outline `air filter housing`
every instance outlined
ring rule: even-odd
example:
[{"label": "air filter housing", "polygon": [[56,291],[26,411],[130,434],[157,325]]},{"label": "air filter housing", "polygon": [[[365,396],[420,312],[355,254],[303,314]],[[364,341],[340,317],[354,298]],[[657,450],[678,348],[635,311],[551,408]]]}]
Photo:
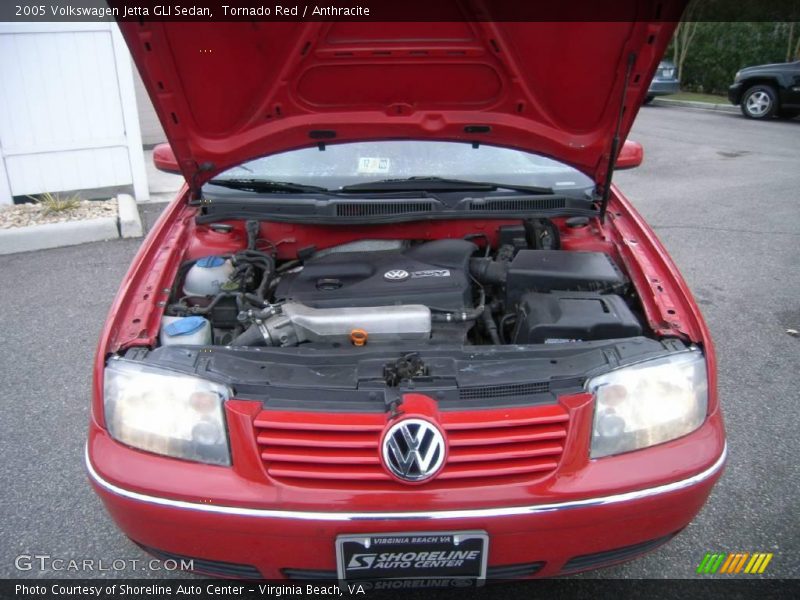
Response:
[{"label": "air filter housing", "polygon": [[520,250],[511,262],[506,282],[507,307],[515,306],[524,292],[577,291],[615,293],[623,293],[627,282],[625,277],[613,261],[607,254],[599,252],[583,252],[552,250]]}]

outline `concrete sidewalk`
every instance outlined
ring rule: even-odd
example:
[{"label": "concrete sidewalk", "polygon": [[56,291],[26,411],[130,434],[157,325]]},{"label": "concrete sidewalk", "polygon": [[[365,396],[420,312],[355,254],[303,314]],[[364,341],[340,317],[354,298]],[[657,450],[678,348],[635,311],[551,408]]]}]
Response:
[{"label": "concrete sidewalk", "polygon": [[650,103],[655,106],[665,106],[691,108],[734,113],[740,112],[739,107],[729,104],[723,104],[704,102],[671,99],[668,97],[657,97]]}]

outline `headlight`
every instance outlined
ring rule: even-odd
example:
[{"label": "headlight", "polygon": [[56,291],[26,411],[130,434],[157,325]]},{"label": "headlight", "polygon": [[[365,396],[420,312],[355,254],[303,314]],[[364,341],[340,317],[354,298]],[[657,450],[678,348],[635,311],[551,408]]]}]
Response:
[{"label": "headlight", "polygon": [[586,389],[595,395],[595,408],[591,450],[591,458],[598,458],[643,448],[678,438],[697,429],[705,421],[708,391],[705,359],[700,351],[688,351],[622,368],[591,379],[586,384]]},{"label": "headlight", "polygon": [[741,71],[737,71],[734,77],[734,83],[738,82],[740,80],[741,76]]},{"label": "headlight", "polygon": [[230,465],[230,456],[223,412],[223,402],[230,397],[230,390],[224,386],[195,377],[179,374],[142,364],[113,359],[106,366],[104,380],[104,404],[106,424],[112,437],[132,447],[168,456],[218,465]]}]

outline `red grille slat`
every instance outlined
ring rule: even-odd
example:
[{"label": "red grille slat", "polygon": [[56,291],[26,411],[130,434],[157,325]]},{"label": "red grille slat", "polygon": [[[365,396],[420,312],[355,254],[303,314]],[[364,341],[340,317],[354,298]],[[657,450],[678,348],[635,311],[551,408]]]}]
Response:
[{"label": "red grille slat", "polygon": [[266,428],[280,430],[294,430],[317,431],[323,430],[333,432],[341,431],[344,432],[363,432],[372,433],[382,431],[384,424],[372,425],[356,424],[320,423],[294,422],[296,423],[283,422],[259,421],[258,418],[255,422],[255,426],[259,428]]},{"label": "red grille slat", "polygon": [[521,445],[510,448],[505,445],[495,448],[482,447],[477,451],[460,448],[455,448],[451,449],[448,459],[448,463],[480,462],[543,456],[560,456],[563,451],[563,446],[559,444],[538,445],[528,444]]},{"label": "red grille slat", "polygon": [[442,419],[443,426],[449,431],[451,430],[493,428],[504,428],[528,425],[541,425],[555,423],[566,423],[570,416],[558,405],[549,405],[535,408],[535,414],[518,415],[506,418],[501,421],[495,421],[483,419],[474,413],[447,413]]},{"label": "red grille slat", "polygon": [[510,475],[515,475],[531,473],[550,472],[557,467],[558,460],[552,460],[532,461],[504,461],[496,463],[488,470],[483,466],[474,465],[470,466],[464,465],[450,466],[450,468],[445,468],[437,477],[441,479],[473,478],[482,477],[498,477]]},{"label": "red grille slat", "polygon": [[522,442],[531,442],[566,438],[566,429],[563,425],[559,426],[548,425],[539,427],[532,427],[528,426],[511,429],[507,428],[491,436],[485,430],[461,431],[452,432],[447,430],[450,447],[469,446],[478,446],[494,444],[506,444]]},{"label": "red grille slat", "polygon": [[367,450],[353,450],[339,447],[335,453],[317,452],[307,448],[287,448],[283,447],[272,450],[264,451],[260,454],[265,461],[278,462],[324,463],[329,464],[357,464],[380,465],[380,460],[377,451],[374,447]]},{"label": "red grille slat", "polygon": [[375,448],[379,433],[368,435],[357,435],[345,433],[334,436],[328,432],[312,433],[305,430],[296,433],[287,430],[278,432],[274,431],[258,434],[257,440],[260,445],[287,445],[292,446],[338,448]]},{"label": "red grille slat", "polygon": [[[385,471],[380,458],[380,440],[388,419],[385,414],[355,415],[350,414],[306,413],[264,410],[255,418],[254,427],[257,444],[266,472],[271,478],[298,485],[372,485],[376,490],[398,485]],[[537,480],[552,474],[560,463],[569,424],[569,414],[560,404],[502,410],[450,412],[441,414],[438,422],[448,441],[448,458],[441,472],[427,485],[434,485],[440,480],[448,482],[485,480],[491,484],[513,481]]]},{"label": "red grille slat", "polygon": [[293,463],[281,463],[272,465],[269,469],[270,476],[277,477],[334,480],[359,481],[391,481],[390,476],[380,468],[359,468],[348,465],[343,466],[335,465],[308,465]]}]

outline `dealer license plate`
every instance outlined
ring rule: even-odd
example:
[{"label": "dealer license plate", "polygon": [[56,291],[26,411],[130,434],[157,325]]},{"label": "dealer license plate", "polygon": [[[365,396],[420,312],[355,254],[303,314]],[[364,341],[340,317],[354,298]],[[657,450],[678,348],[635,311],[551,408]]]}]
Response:
[{"label": "dealer license plate", "polygon": [[460,532],[430,532],[346,535],[336,537],[337,570],[339,579],[349,581],[383,579],[461,579],[485,580],[488,554],[488,535],[481,531]]}]

